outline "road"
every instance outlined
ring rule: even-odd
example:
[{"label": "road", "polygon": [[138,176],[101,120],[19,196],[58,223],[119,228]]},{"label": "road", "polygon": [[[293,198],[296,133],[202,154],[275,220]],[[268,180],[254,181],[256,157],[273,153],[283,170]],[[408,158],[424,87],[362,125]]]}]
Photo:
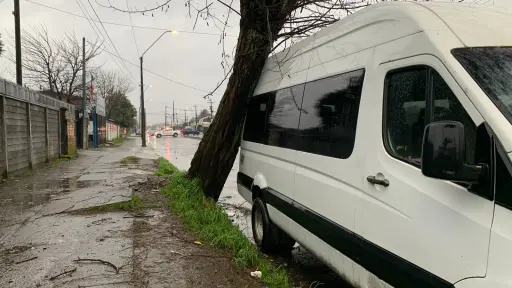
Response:
[{"label": "road", "polygon": [[[303,248],[297,245],[289,257],[278,257],[273,260],[288,268],[295,282],[295,285],[299,287],[317,287],[318,284],[324,284],[318,287],[351,287],[345,282],[334,272]],[[252,237],[250,215],[251,206],[237,193],[237,186],[236,177],[238,170],[238,154],[236,161],[226,182],[219,201],[219,205],[223,207],[228,214],[244,233],[252,242]],[[180,137],[176,138],[171,137],[155,138],[153,137],[149,139],[148,146],[153,148],[157,154],[167,159],[180,169],[188,169],[191,161],[202,137]]]}]

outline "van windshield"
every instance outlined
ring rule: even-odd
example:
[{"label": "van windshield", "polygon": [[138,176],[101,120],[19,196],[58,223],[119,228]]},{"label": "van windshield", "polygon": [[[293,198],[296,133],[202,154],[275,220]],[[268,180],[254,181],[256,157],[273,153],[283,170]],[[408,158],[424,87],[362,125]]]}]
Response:
[{"label": "van windshield", "polygon": [[512,123],[512,47],[479,47],[477,48],[461,48],[453,49],[452,53],[473,78],[482,89],[509,121]]}]

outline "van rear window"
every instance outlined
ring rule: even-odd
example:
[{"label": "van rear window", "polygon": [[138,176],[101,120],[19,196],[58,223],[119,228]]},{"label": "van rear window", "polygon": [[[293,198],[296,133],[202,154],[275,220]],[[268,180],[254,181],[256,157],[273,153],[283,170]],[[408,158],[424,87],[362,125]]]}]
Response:
[{"label": "van rear window", "polygon": [[249,104],[244,130],[243,140],[268,145],[292,149],[314,154],[343,159],[348,158],[352,153],[354,147],[360,100],[363,84],[365,70],[361,69],[330,77],[325,78],[263,94],[252,97]]}]

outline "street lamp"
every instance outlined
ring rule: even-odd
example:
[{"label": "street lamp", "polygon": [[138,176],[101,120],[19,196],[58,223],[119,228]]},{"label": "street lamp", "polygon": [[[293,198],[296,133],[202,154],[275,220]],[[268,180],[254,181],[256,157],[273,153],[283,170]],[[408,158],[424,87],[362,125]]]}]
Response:
[{"label": "street lamp", "polygon": [[[144,104],[140,103],[139,108],[139,126],[141,130],[141,139],[144,143],[145,141],[145,136],[142,132],[142,110],[143,105]],[[143,91],[145,91],[149,88],[152,88],[152,85],[144,85],[145,87]],[[152,100],[153,99],[149,99],[145,101],[143,102],[145,103]],[[140,84],[139,86],[141,86]],[[142,97],[141,98],[142,100]]]},{"label": "street lamp", "polygon": [[146,147],[146,117],[144,107],[144,94],[143,73],[143,57],[148,51],[151,48],[157,43],[157,41],[167,33],[175,34],[178,32],[175,30],[167,30],[169,31],[164,31],[152,44],[144,51],[140,57],[140,66],[141,84],[140,82],[141,90],[141,101],[142,119],[142,129],[141,134],[143,135],[142,142],[142,147]]}]

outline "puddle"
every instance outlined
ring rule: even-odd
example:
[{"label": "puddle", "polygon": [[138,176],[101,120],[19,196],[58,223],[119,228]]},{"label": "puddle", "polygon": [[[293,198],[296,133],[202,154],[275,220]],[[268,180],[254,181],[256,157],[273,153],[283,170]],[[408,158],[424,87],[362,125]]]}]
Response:
[{"label": "puddle", "polygon": [[2,211],[0,211],[0,216],[4,215],[6,217],[14,212],[19,213],[25,210],[48,202],[63,195],[82,189],[99,185],[101,185],[106,181],[79,181],[77,176],[68,178],[47,180],[41,178],[29,183],[24,183],[20,181],[12,182],[7,186],[3,186],[0,189],[0,204],[2,204]]},{"label": "puddle", "polygon": [[102,184],[104,182],[103,180],[93,181],[78,181],[78,177],[73,177],[69,178],[51,180],[48,180],[44,182],[37,182],[31,183],[25,186],[26,190],[39,191],[54,191],[58,193],[62,193],[71,192],[81,189],[98,185]]}]

